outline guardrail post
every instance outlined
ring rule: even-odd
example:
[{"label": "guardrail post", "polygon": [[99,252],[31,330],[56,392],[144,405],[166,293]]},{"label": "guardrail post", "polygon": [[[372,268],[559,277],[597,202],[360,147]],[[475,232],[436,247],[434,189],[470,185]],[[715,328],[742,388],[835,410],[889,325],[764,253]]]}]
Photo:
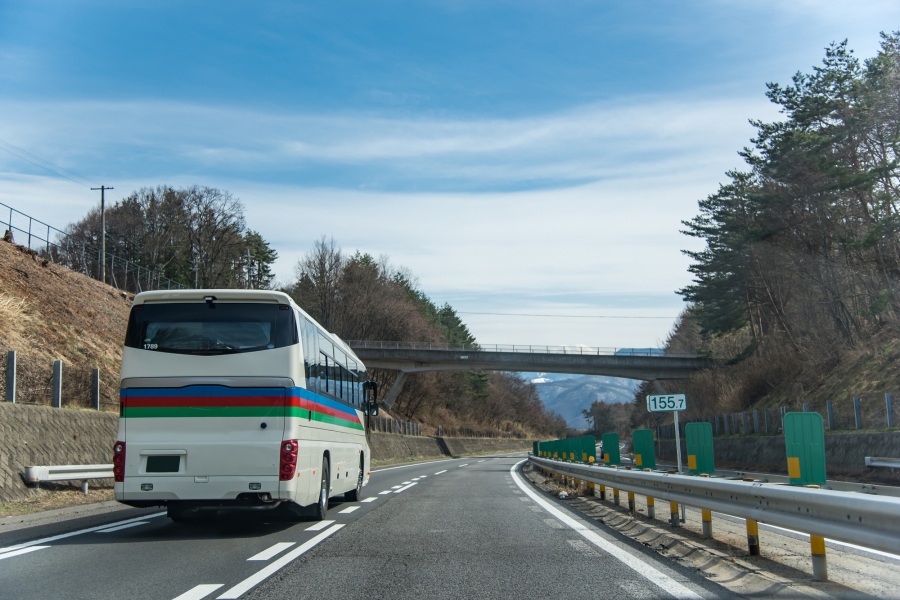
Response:
[{"label": "guardrail post", "polygon": [[51,406],[57,408],[61,407],[62,370],[62,360],[55,360],[53,363],[53,371],[51,389]]},{"label": "guardrail post", "polygon": [[854,414],[855,418],[855,429],[861,429],[862,427],[861,400],[861,399],[859,396],[853,397]]},{"label": "guardrail post", "polygon": [[93,368],[91,376],[91,383],[92,405],[95,410],[100,410],[100,372],[99,368]]},{"label": "guardrail post", "polygon": [[602,484],[599,485],[600,491],[600,497],[601,501],[605,501],[606,499],[606,486]]},{"label": "guardrail post", "polygon": [[886,422],[888,428],[894,427],[894,417],[893,402],[892,393],[885,393],[886,415]]},{"label": "guardrail post", "polygon": [[613,496],[614,502],[617,506],[620,505],[620,498],[619,489],[617,488],[613,488]]},{"label": "guardrail post", "polygon": [[655,518],[655,499],[649,496],[646,498],[647,504],[647,510],[648,518],[653,519]]},{"label": "guardrail post", "polygon": [[678,503],[673,501],[669,501],[670,509],[670,523],[673,528],[679,527],[679,510]]},{"label": "guardrail post", "polygon": [[7,353],[5,380],[5,401],[15,403],[16,399],[16,351],[10,349]]},{"label": "guardrail post", "polygon": [[635,493],[630,491],[627,493],[628,503],[628,508],[629,512],[633,514],[635,511]]},{"label": "guardrail post", "polygon": [[810,539],[813,573],[813,579],[820,581],[828,581],[827,566],[827,561],[824,537],[820,536],[810,535]]},{"label": "guardrail post", "polygon": [[712,511],[708,509],[701,509],[702,519],[702,534],[704,538],[712,538]]},{"label": "guardrail post", "polygon": [[758,523],[756,520],[746,519],[746,525],[749,554],[752,556],[758,556],[760,552],[758,530]]}]

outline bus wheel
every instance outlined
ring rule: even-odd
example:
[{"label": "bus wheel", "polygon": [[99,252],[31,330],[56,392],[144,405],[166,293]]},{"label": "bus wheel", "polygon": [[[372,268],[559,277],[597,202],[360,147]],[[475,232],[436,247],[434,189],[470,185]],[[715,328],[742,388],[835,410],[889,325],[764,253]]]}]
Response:
[{"label": "bus wheel", "polygon": [[364,472],[362,463],[359,468],[359,472],[357,480],[356,488],[352,490],[345,493],[344,496],[347,501],[355,502],[360,500],[362,496],[362,492],[364,476]]},{"label": "bus wheel", "polygon": [[174,522],[183,522],[188,520],[190,511],[180,506],[170,504],[167,507],[167,517]]},{"label": "bus wheel", "polygon": [[326,517],[329,501],[330,479],[327,459],[323,459],[322,470],[322,476],[320,489],[317,506],[315,507],[313,516],[314,520],[324,520]]}]

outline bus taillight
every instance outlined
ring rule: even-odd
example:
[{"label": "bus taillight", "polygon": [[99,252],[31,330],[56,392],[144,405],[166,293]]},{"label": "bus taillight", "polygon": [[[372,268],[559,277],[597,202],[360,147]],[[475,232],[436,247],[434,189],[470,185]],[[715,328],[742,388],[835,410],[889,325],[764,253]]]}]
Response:
[{"label": "bus taillight", "polygon": [[298,445],[297,440],[284,440],[281,446],[280,473],[280,480],[287,481],[293,479],[297,467],[298,453]]},{"label": "bus taillight", "polygon": [[125,464],[125,442],[121,441],[117,441],[114,445],[113,467],[114,479],[115,482],[124,482]]}]

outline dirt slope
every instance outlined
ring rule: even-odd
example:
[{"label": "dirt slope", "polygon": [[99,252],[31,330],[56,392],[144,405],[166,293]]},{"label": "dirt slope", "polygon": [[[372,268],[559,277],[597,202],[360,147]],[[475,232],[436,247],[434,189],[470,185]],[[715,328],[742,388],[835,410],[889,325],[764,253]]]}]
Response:
[{"label": "dirt slope", "polygon": [[63,403],[70,405],[84,405],[88,403],[90,368],[100,368],[101,401],[111,407],[117,404],[118,388],[117,380],[121,358],[121,347],[132,297],[87,276],[43,260],[25,247],[0,240],[0,351],[17,350],[17,402],[49,404],[49,384],[52,373],[52,360],[63,360]]}]

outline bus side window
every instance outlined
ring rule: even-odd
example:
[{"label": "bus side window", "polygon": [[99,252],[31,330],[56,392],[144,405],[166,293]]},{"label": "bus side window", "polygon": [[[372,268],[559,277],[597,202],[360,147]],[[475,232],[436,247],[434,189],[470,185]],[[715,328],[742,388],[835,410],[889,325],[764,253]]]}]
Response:
[{"label": "bus side window", "polygon": [[320,390],[326,393],[330,393],[329,363],[328,358],[325,354],[320,352],[319,357],[319,379],[323,384]]}]

